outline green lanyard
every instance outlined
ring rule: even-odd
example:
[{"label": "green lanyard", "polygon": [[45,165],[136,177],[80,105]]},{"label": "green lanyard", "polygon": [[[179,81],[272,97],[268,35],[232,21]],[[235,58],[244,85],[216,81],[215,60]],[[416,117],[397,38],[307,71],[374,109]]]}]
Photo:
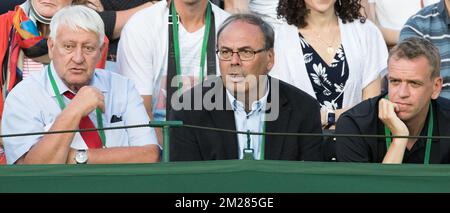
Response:
[{"label": "green lanyard", "polygon": [[[48,73],[51,84],[51,85],[56,96],[57,101],[62,111],[65,107],[66,107],[57,85],[51,71],[50,65],[48,65]],[[102,142],[102,147],[106,148],[105,143],[106,145],[106,139],[105,134],[103,129],[102,131],[103,126],[102,115],[101,111],[97,106],[96,111],[96,113],[98,128],[100,128],[100,130],[98,130],[98,133]]]},{"label": "green lanyard", "polygon": [[[425,155],[424,160],[424,164],[429,164],[431,148],[431,144],[432,140],[430,137],[432,136],[434,123],[434,118],[433,111],[431,103],[429,105],[429,113],[428,126],[427,137]],[[386,137],[386,145],[387,149],[389,149],[390,145],[392,142],[392,138],[390,138]],[[391,133],[389,129],[384,124],[385,134],[387,136],[391,136]]]},{"label": "green lanyard", "polygon": [[[261,122],[263,123],[262,133],[264,133],[260,136],[262,137],[260,147],[260,160],[264,160],[265,156],[265,148],[266,134],[265,136],[266,130],[266,121]],[[250,134],[247,134],[247,146],[243,151],[243,159],[246,160],[253,160],[253,151],[254,151],[250,146],[251,139],[250,138]],[[251,132],[248,129],[247,133]]]},{"label": "green lanyard", "polygon": [[266,130],[266,121],[263,121],[263,128],[262,132],[263,134],[261,135],[262,139],[261,138],[260,153],[260,160],[264,160],[265,156],[265,148],[266,134],[265,136]]},{"label": "green lanyard", "polygon": [[[179,44],[178,21],[178,15],[174,4],[174,0],[171,1],[172,20],[173,24],[172,25],[174,42],[175,56],[176,71],[177,75],[178,88],[182,88],[181,73],[181,66],[180,53]],[[206,57],[208,39],[210,30],[211,20],[211,7],[210,3],[208,3],[205,20],[205,26],[202,47],[201,52],[200,65],[200,69],[199,74],[200,82],[203,82],[204,78],[205,57]]]}]

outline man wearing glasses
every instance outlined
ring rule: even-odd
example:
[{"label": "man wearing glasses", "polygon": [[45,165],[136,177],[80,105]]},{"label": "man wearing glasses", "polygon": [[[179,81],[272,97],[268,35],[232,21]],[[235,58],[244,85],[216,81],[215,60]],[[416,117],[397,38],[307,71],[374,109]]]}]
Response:
[{"label": "man wearing glasses", "polygon": [[178,104],[174,104],[174,112],[169,118],[173,120],[182,120],[183,124],[224,129],[229,131],[214,131],[202,129],[185,127],[172,129],[170,137],[170,159],[174,161],[217,160],[230,159],[277,160],[297,160],[316,161],[321,160],[320,137],[269,135],[260,135],[250,134],[255,132],[264,133],[280,132],[285,133],[321,133],[320,115],[318,104],[315,99],[300,90],[277,79],[267,76],[274,63],[274,53],[273,49],[274,35],[273,29],[258,16],[250,14],[236,14],[224,21],[218,32],[217,54],[221,73],[221,77],[211,78],[182,95]]}]

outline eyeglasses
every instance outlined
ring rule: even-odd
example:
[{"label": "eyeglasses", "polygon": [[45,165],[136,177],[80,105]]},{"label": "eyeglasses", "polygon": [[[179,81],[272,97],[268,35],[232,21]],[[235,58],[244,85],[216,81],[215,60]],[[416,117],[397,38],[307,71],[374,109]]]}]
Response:
[{"label": "eyeglasses", "polygon": [[246,61],[253,60],[256,54],[267,50],[267,48],[261,48],[263,49],[256,50],[256,51],[252,49],[243,49],[236,51],[237,52],[227,49],[216,50],[216,52],[220,60],[226,61],[230,61],[232,58],[234,53],[237,53],[241,61]]}]

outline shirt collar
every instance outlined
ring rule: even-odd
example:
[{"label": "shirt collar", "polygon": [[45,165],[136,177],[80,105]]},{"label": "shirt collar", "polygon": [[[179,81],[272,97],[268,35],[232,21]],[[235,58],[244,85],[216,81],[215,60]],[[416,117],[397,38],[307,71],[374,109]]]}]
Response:
[{"label": "shirt collar", "polygon": [[[267,102],[268,95],[270,90],[268,78],[266,78],[266,91],[263,97],[258,100],[253,102],[251,108],[251,112],[250,110],[249,115],[253,114],[255,112],[259,112],[263,109]],[[228,98],[230,101],[232,110],[235,111],[245,111],[245,107],[243,103],[237,100],[231,93],[227,88],[226,91]]]},{"label": "shirt collar", "polygon": [[447,9],[446,10],[445,0],[441,0],[438,4],[437,2],[437,10],[440,14],[440,15],[444,20],[447,25],[450,25],[450,20]]},{"label": "shirt collar", "polygon": [[[51,72],[61,95],[65,92],[67,91],[71,91],[75,94],[76,93],[70,90],[67,86],[61,79],[57,73],[54,67],[53,62],[52,62],[47,66],[50,66],[51,70]],[[94,74],[89,84],[89,85],[94,87],[98,89],[103,92],[107,92],[106,86],[104,82],[99,79],[98,75],[95,71]],[[48,93],[53,97],[57,96],[56,95],[51,85],[49,77],[47,73],[47,67],[44,67],[46,75],[47,80],[48,78],[49,83],[49,87],[47,87]]]}]

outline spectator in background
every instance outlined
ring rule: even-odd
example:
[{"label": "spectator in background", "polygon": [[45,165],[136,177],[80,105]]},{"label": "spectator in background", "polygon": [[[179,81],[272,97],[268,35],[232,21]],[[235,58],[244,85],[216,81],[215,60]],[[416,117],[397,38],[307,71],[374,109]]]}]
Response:
[{"label": "spectator in background", "polygon": [[120,36],[122,29],[131,16],[140,10],[151,6],[158,1],[155,0],[78,0],[76,4],[82,4],[87,6],[97,11],[100,15],[105,25],[105,33],[109,40],[109,44],[106,68],[109,70],[115,70],[116,68],[115,64],[116,60],[117,48],[119,42]]},{"label": "spectator in background", "polygon": [[[203,104],[201,109],[190,108],[173,111],[170,116],[171,120],[181,120],[186,124],[240,131],[261,132],[321,133],[319,106],[317,101],[304,92],[286,83],[267,76],[274,63],[274,32],[270,25],[256,15],[250,14],[236,14],[225,20],[218,32],[217,53],[220,60],[221,77],[210,79],[198,85],[183,96],[183,102],[192,103],[193,107],[197,101]],[[281,160],[316,161],[322,160],[321,145],[321,137],[298,137],[254,135],[250,136],[225,132],[199,130],[182,127],[171,129],[170,158],[175,161],[220,160],[230,159]],[[214,107],[208,106],[208,103],[213,103]],[[197,91],[203,95],[196,96]]]},{"label": "spectator in background", "polygon": [[[148,115],[156,120],[165,120],[167,110],[170,106],[171,95],[178,89],[189,89],[196,83],[200,82],[208,75],[215,75],[219,74],[215,52],[215,37],[218,27],[229,15],[215,5],[210,3],[206,0],[194,0],[192,1],[162,1],[135,14],[126,24],[121,35],[118,50],[117,72],[129,78],[135,82],[138,90],[143,98]],[[179,19],[172,19],[170,14],[177,15]],[[160,142],[162,142],[160,134],[159,136]]]},{"label": "spectator in background", "polygon": [[274,27],[278,26],[278,25],[286,22],[282,20],[277,17],[277,9],[279,0],[224,0],[224,6],[225,10],[231,13],[252,12],[262,16],[264,19]]},{"label": "spectator in background", "polygon": [[[1,85],[0,92],[0,116],[3,111],[3,102],[7,95],[16,84],[33,72],[41,70],[44,65],[49,63],[48,52],[46,40],[49,33],[49,24],[52,16],[63,7],[71,4],[73,0],[53,0],[49,3],[45,3],[40,0],[28,0],[12,11],[0,15],[0,81]],[[0,137],[0,159],[4,158],[3,145]]]},{"label": "spectator in background", "polygon": [[280,16],[286,19],[289,24],[281,26],[276,33],[275,50],[276,62],[271,75],[287,82],[301,89],[317,99],[321,106],[322,127],[332,127],[341,113],[363,100],[380,94],[380,75],[386,66],[387,50],[380,32],[371,22],[366,20],[359,12],[361,7],[358,0],[329,0],[325,1],[305,0],[280,0],[278,10]]},{"label": "spectator in background", "polygon": [[[147,124],[149,120],[140,97],[131,81],[110,71],[102,70],[96,70],[95,66],[100,58],[104,35],[104,25],[99,15],[93,10],[83,6],[71,6],[59,10],[52,19],[48,44],[51,63],[39,73],[31,76],[18,84],[6,99],[2,123],[2,134],[8,134],[110,127],[118,127],[126,125]],[[38,135],[18,137],[9,137],[4,140],[7,159],[9,164],[20,164],[109,163],[155,162],[159,161],[159,150],[154,130],[150,128],[136,128],[132,129],[119,129],[107,131],[102,130],[85,132]]]},{"label": "spectator in background", "polygon": [[[380,94],[381,86],[381,76],[386,66],[388,52],[385,43],[381,34],[374,24],[367,20],[361,14],[360,0],[326,0],[322,1],[310,0],[279,0],[278,15],[286,19],[288,24],[281,25],[277,30],[275,44],[275,66],[270,74],[301,89],[318,100],[320,105],[322,128],[327,129],[334,129],[335,123],[343,112],[362,101]],[[324,153],[326,161],[335,159],[335,142],[330,138],[324,141]]]},{"label": "spectator in background", "polygon": [[438,3],[434,4],[422,9],[416,14],[409,18],[400,33],[400,40],[415,36],[427,39],[433,43],[439,49],[441,60],[441,68],[440,72],[443,79],[443,87],[440,96],[450,99],[450,20],[449,16],[450,6],[450,0],[442,0]]},{"label": "spectator in background", "polygon": [[0,6],[0,15],[7,12],[15,9],[15,6],[19,5],[26,1],[27,0],[2,0]]},{"label": "spectator in background", "polygon": [[388,0],[368,0],[369,8],[367,9],[368,17],[371,21],[375,23],[382,33],[388,47],[391,47],[397,44],[400,36],[400,31],[405,23],[409,17],[416,13],[422,8],[431,4],[438,2],[440,0],[423,1],[425,0],[394,0],[396,1]]},{"label": "spectator in background", "polygon": [[[438,96],[442,86],[442,78],[439,73],[440,67],[439,51],[432,43],[422,38],[412,37],[402,41],[390,51],[388,65],[388,80],[389,88],[388,93],[365,101],[342,114],[337,124],[336,133],[341,134],[352,134],[398,136],[450,136],[450,100]],[[385,138],[338,137],[336,142],[337,160],[350,162],[399,163],[435,163],[450,163],[450,139],[437,139],[395,138],[391,139]]]},{"label": "spectator in background", "polygon": [[3,45],[0,45],[0,61],[3,67],[0,67],[2,78],[2,97],[4,98],[14,85],[30,74],[31,72],[40,70],[44,65],[49,63],[46,39],[49,33],[49,25],[51,18],[57,11],[66,6],[71,4],[73,0],[54,0],[51,5],[39,0],[28,0],[15,10],[7,13],[0,16],[0,41]]}]

